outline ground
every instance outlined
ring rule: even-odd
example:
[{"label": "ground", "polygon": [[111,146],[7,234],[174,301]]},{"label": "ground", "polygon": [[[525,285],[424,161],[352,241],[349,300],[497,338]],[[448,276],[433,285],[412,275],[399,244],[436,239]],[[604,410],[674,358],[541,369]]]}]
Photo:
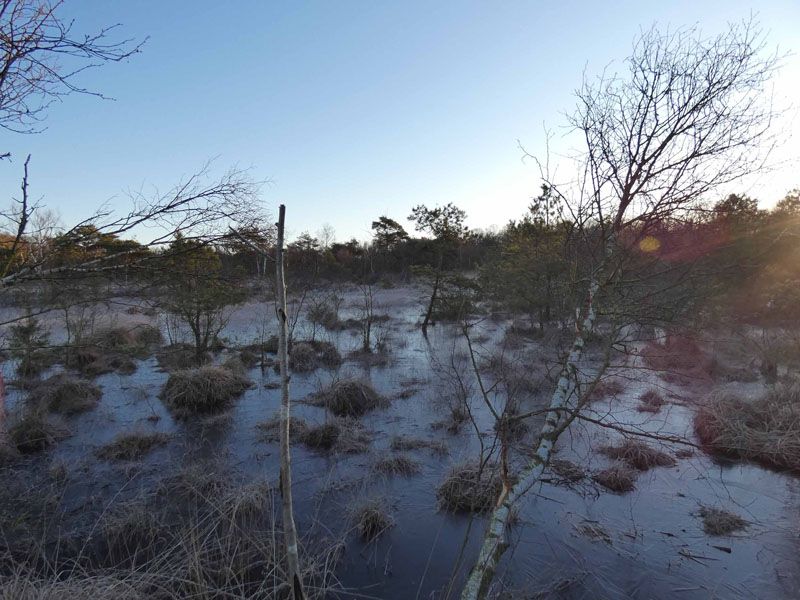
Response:
[{"label": "ground", "polygon": [[[619,432],[580,421],[558,441],[556,459],[577,464],[588,476],[555,467],[519,508],[496,585],[511,597],[613,598],[793,597],[800,580],[797,562],[797,478],[748,463],[719,461],[692,447],[640,439],[675,459],[648,470],[636,470],[633,492],[613,493],[597,483],[591,476],[621,461],[602,449],[622,443]],[[346,544],[335,573],[342,587],[355,596],[392,599],[443,597],[452,576],[462,579],[479,545],[484,517],[441,510],[437,489],[454,466],[477,459],[480,445],[472,425],[454,425],[454,408],[464,394],[458,383],[469,370],[464,342],[455,325],[436,323],[425,340],[417,327],[420,293],[411,286],[377,290],[375,312],[391,316],[375,332],[387,339],[388,361],[366,360],[353,352],[362,347],[358,331],[316,331],[316,338],[334,343],[345,360],[342,366],[292,374],[293,414],[310,428],[335,421],[317,399],[332,382],[349,379],[368,382],[386,402],[358,417],[359,445],[322,448],[300,443],[292,445],[297,526],[306,545],[334,537]],[[0,474],[5,479],[48,480],[68,524],[75,532],[88,531],[108,508],[145,497],[175,473],[214,460],[244,482],[278,487],[278,447],[265,422],[277,416],[280,396],[273,367],[245,370],[253,385],[220,414],[178,419],[158,397],[168,377],[153,356],[138,360],[133,374],[108,373],[94,378],[103,395],[95,409],[59,418],[72,434],[46,451],[20,457]],[[592,416],[649,434],[682,436],[694,441],[692,422],[698,403],[714,383],[670,381],[651,369],[642,369],[640,356],[617,356],[611,384],[592,402]],[[517,378],[537,384],[515,386],[523,412],[546,405],[557,353],[550,337],[508,340],[511,318],[484,319],[474,333],[478,350],[485,358],[503,348]],[[223,335],[229,347],[248,345],[275,331],[273,306],[253,300],[235,310]],[[101,449],[127,433],[163,434],[135,460],[106,460]],[[731,511],[749,523],[746,529],[721,537],[705,533],[702,507]],[[130,300],[105,308],[99,320],[123,326],[145,322],[163,325],[158,317],[128,310]],[[359,533],[357,508],[379,506],[391,524],[377,538]],[[492,421],[468,380],[466,389],[484,440],[493,437]],[[540,423],[532,420],[515,445],[515,461],[520,462]],[[358,318],[358,290],[346,291],[342,318]],[[9,387],[8,410],[13,414],[21,408],[28,391]],[[665,405],[640,412],[641,396],[656,389]],[[386,458],[399,455],[414,461],[411,469],[384,469]],[[295,338],[310,337],[311,327],[301,319]],[[3,364],[6,381],[14,378],[12,361]],[[220,364],[235,352],[229,349],[215,357]],[[54,340],[61,334],[53,317]],[[758,381],[746,388],[756,393]]]}]

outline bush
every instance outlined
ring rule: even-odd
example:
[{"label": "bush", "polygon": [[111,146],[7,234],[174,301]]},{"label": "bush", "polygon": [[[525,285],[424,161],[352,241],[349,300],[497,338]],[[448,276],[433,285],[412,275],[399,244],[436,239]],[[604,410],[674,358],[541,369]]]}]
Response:
[{"label": "bush", "polygon": [[171,411],[179,418],[184,418],[193,414],[215,414],[223,411],[250,386],[249,380],[240,374],[219,366],[205,366],[197,368],[175,371],[169,377],[161,393],[160,397]]},{"label": "bush", "polygon": [[367,383],[355,380],[343,380],[335,383],[321,395],[322,404],[328,408],[334,415],[341,416],[359,417],[370,411],[385,405],[387,401],[381,396]]},{"label": "bush", "polygon": [[709,451],[729,457],[751,460],[773,468],[800,471],[800,383],[775,386],[760,398],[749,401],[725,391],[712,395],[706,405],[695,414],[694,425],[699,440]]},{"label": "bush", "polygon": [[169,439],[168,435],[164,433],[156,433],[131,432],[121,434],[115,438],[112,442],[100,448],[97,452],[98,457],[105,460],[135,460],[140,458],[156,447],[161,446],[167,443]]},{"label": "bush", "polygon": [[89,381],[73,377],[62,373],[51,377],[34,388],[32,395],[45,407],[51,411],[69,415],[80,413],[94,408],[97,404],[102,395],[100,388]]},{"label": "bush", "polygon": [[466,463],[454,467],[439,486],[436,493],[440,508],[452,512],[474,512],[478,513],[487,512],[493,508],[502,490],[502,483],[496,465],[487,464],[482,467],[477,463]]}]

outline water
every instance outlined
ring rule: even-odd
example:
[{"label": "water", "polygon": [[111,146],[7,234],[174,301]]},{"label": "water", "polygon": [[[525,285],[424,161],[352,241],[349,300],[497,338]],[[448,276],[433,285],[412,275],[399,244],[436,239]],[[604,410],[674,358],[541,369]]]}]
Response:
[{"label": "water", "polygon": [[[800,585],[798,562],[798,479],[748,464],[721,464],[698,452],[673,466],[642,473],[633,492],[621,496],[606,491],[588,480],[569,486],[549,478],[527,493],[510,534],[511,545],[503,560],[495,586],[514,598],[792,598]],[[436,324],[426,342],[415,325],[420,311],[413,288],[377,291],[376,311],[392,318],[375,333],[388,338],[392,353],[387,366],[368,366],[357,360],[346,360],[340,369],[293,375],[291,387],[295,416],[317,424],[329,418],[325,410],[303,401],[338,377],[359,377],[392,400],[389,406],[361,418],[372,437],[369,453],[335,456],[312,451],[299,444],[292,445],[297,523],[300,533],[327,529],[335,536],[346,535],[346,550],[336,573],[349,597],[396,599],[445,597],[448,583],[454,577],[454,595],[476,555],[485,518],[449,514],[437,509],[436,489],[452,465],[478,457],[480,439],[469,423],[456,435],[431,426],[447,416],[449,404],[463,382],[472,392],[472,407],[484,441],[491,441],[492,419],[478,395],[461,336],[456,326]],[[27,469],[41,470],[62,462],[70,473],[62,503],[77,525],[90,525],[100,510],[119,499],[134,497],[168,472],[213,456],[247,478],[278,482],[278,444],[265,442],[255,424],[277,415],[281,392],[264,386],[278,379],[273,371],[250,370],[255,385],[237,401],[228,418],[186,422],[174,421],[157,396],[166,379],[153,358],[140,362],[133,376],[110,374],[97,378],[104,395],[97,409],[68,419],[72,435],[46,454],[23,459]],[[617,374],[628,378],[625,393],[593,404],[594,418],[645,432],[691,436],[692,403],[706,390],[677,388],[630,363]],[[592,472],[610,464],[597,449],[618,439],[619,432],[583,421],[575,423],[557,443],[557,458],[572,460]],[[391,440],[396,434],[445,441],[450,452],[444,457],[423,448],[405,453],[421,462],[420,474],[409,477],[386,477],[372,471],[373,462],[388,453]],[[170,444],[154,450],[137,466],[110,464],[95,458],[96,449],[129,430],[160,431],[171,434]],[[351,529],[352,508],[366,498],[382,498],[389,507],[396,526],[375,543],[364,544]],[[253,301],[235,310],[223,335],[234,343],[254,342],[263,328],[275,331],[272,307]],[[707,537],[697,513],[701,505],[719,506],[736,512],[752,523],[746,531],[731,537]],[[553,350],[531,342],[513,352],[523,372],[540,378],[555,359]],[[485,320],[473,332],[484,355],[500,346],[508,323]],[[655,385],[673,399],[656,415],[637,413],[634,407],[640,392]],[[320,336],[335,343],[344,356],[361,346],[360,336],[345,331]],[[524,394],[522,411],[547,405],[548,385],[539,393]],[[342,318],[358,316],[358,291],[346,292]],[[147,320],[141,315],[131,316],[111,309],[101,318],[118,323]],[[8,407],[12,414],[25,393],[10,389]],[[517,447],[517,462],[533,436],[529,433]],[[307,336],[311,326],[301,321],[295,337]],[[62,336],[54,319],[54,339]],[[12,365],[4,364],[7,378]]]}]

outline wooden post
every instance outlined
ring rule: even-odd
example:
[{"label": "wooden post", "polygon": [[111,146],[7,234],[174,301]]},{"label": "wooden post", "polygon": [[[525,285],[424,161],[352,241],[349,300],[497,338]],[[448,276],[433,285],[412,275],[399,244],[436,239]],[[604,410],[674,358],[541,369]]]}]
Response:
[{"label": "wooden post", "polygon": [[276,276],[277,314],[279,327],[278,354],[280,368],[281,388],[280,456],[280,485],[282,500],[282,512],[289,581],[292,588],[292,596],[294,600],[306,600],[299,570],[299,555],[296,529],[293,512],[290,446],[290,408],[287,331],[287,302],[284,275],[284,261],[283,254],[284,236],[285,206],[280,204],[277,228],[276,261]]}]

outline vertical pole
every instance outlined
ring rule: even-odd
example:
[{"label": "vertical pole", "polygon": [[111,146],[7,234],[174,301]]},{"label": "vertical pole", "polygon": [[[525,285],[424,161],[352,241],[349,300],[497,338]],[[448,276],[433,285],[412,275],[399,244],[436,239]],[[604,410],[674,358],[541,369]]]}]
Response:
[{"label": "vertical pole", "polygon": [[284,237],[285,206],[280,204],[277,228],[276,261],[276,273],[277,313],[279,328],[278,354],[280,367],[281,389],[280,457],[280,485],[282,500],[283,525],[287,559],[289,581],[292,588],[292,596],[294,600],[306,600],[299,572],[299,555],[296,529],[293,512],[290,446],[289,432],[290,428],[290,409],[287,332],[287,302],[284,275],[284,259],[283,255]]}]

